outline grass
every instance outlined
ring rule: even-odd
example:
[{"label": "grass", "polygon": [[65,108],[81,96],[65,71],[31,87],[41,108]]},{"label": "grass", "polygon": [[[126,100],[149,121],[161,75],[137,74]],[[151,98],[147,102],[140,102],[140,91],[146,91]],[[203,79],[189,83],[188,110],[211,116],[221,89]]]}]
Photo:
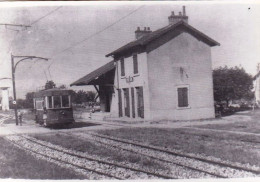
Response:
[{"label": "grass", "polygon": [[123,152],[115,149],[104,147],[102,147],[96,144],[92,141],[89,141],[85,139],[80,139],[79,137],[63,135],[58,133],[55,134],[51,133],[53,134],[43,135],[34,135],[35,138],[53,143],[54,144],[62,146],[66,148],[71,149],[78,151],[85,152],[91,155],[95,155],[101,157],[102,160],[103,156],[105,158],[109,158],[111,162],[112,161],[119,162],[126,162],[135,164],[138,163],[142,166],[155,170],[159,169],[161,170],[165,170],[165,167],[161,165],[155,161],[152,161],[148,158],[147,157],[134,154],[130,153]]},{"label": "grass", "polygon": [[203,154],[220,158],[226,160],[243,163],[248,163],[252,165],[260,166],[260,160],[255,160],[260,158],[260,152],[259,154],[260,144],[255,142],[260,142],[260,138],[256,136],[252,136],[238,135],[208,131],[195,130],[191,128],[166,129],[152,128],[119,128],[121,129],[107,130],[99,131],[99,133],[120,138],[128,139],[137,141],[151,145],[163,147],[163,148],[176,149],[186,152],[192,153]]},{"label": "grass", "polygon": [[243,115],[247,115],[251,117],[251,120],[247,122],[238,122],[227,124],[210,124],[201,126],[201,128],[205,128],[221,130],[238,131],[244,132],[255,133],[259,134],[260,132],[260,110],[256,110],[253,112],[251,112],[247,114],[243,114]]},{"label": "grass", "polygon": [[0,147],[1,145],[0,152],[0,178],[4,178],[27,179],[85,179],[87,176],[80,175],[75,173],[75,172],[65,168],[62,168],[54,164],[43,160],[37,159],[33,157],[25,151],[18,148],[2,137],[0,137]]}]

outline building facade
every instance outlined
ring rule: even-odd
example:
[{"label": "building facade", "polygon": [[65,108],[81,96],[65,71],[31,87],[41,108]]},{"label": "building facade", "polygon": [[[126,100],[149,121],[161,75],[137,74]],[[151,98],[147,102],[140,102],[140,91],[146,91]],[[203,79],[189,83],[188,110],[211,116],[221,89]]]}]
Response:
[{"label": "building facade", "polygon": [[258,63],[257,68],[257,73],[254,77],[254,79],[253,77],[255,84],[254,82],[255,96],[255,100],[258,107],[260,106],[260,63]]},{"label": "building facade", "polygon": [[[211,47],[220,44],[188,24],[188,17],[186,16],[185,7],[183,7],[183,12],[175,16],[174,12],[168,17],[169,23],[167,26],[152,32],[148,26],[141,30],[139,26],[135,32],[136,40],[131,42],[105,56],[109,57],[112,56],[114,60],[109,64],[113,64],[114,75],[110,78],[114,81],[98,87],[104,89],[114,85],[110,92],[105,93],[109,96],[104,96],[99,89],[101,103],[105,103],[110,106],[109,111],[112,117],[122,117],[135,119],[154,120],[186,120],[210,118],[215,117],[214,109],[213,86],[211,58]],[[71,85],[88,85],[91,83],[84,81],[84,77]],[[85,79],[90,77],[86,74]],[[101,73],[98,78],[103,77]]]}]

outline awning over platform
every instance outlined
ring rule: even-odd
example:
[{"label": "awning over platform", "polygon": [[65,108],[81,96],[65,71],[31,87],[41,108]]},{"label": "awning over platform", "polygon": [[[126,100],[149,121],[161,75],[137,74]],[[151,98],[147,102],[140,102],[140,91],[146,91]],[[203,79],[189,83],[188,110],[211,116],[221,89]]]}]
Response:
[{"label": "awning over platform", "polygon": [[90,73],[76,81],[69,85],[71,86],[75,86],[92,85],[101,85],[114,84],[115,68],[116,67],[114,61],[112,61],[104,65]]}]

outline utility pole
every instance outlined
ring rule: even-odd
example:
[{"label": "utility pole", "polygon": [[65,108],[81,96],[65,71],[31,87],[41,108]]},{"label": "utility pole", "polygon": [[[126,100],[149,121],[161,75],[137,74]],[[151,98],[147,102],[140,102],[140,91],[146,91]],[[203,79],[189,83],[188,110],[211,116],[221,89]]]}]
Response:
[{"label": "utility pole", "polygon": [[[18,119],[17,106],[16,95],[15,78],[15,71],[18,64],[23,61],[26,60],[30,59],[31,60],[35,59],[48,61],[48,58],[39,57],[35,56],[15,56],[11,54],[11,58],[12,70],[12,75],[13,91],[13,96],[14,98],[13,103],[15,107],[15,113],[16,125],[18,125]],[[13,59],[18,58],[20,59],[15,63],[14,62],[15,60]]]}]

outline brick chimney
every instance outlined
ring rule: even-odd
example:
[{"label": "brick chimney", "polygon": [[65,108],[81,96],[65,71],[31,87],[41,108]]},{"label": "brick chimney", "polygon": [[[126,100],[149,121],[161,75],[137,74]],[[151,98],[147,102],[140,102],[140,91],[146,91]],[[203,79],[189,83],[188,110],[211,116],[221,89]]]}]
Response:
[{"label": "brick chimney", "polygon": [[140,27],[137,27],[137,31],[136,29],[135,34],[136,39],[138,39],[152,32],[150,29],[150,27],[144,27],[143,31],[142,29],[141,31]]},{"label": "brick chimney", "polygon": [[183,10],[181,13],[180,11],[178,15],[175,15],[174,12],[173,10],[172,13],[168,18],[169,22],[169,24],[174,24],[182,20],[183,21],[187,23],[188,23],[188,16],[186,16],[186,13],[185,6],[183,6]]}]

